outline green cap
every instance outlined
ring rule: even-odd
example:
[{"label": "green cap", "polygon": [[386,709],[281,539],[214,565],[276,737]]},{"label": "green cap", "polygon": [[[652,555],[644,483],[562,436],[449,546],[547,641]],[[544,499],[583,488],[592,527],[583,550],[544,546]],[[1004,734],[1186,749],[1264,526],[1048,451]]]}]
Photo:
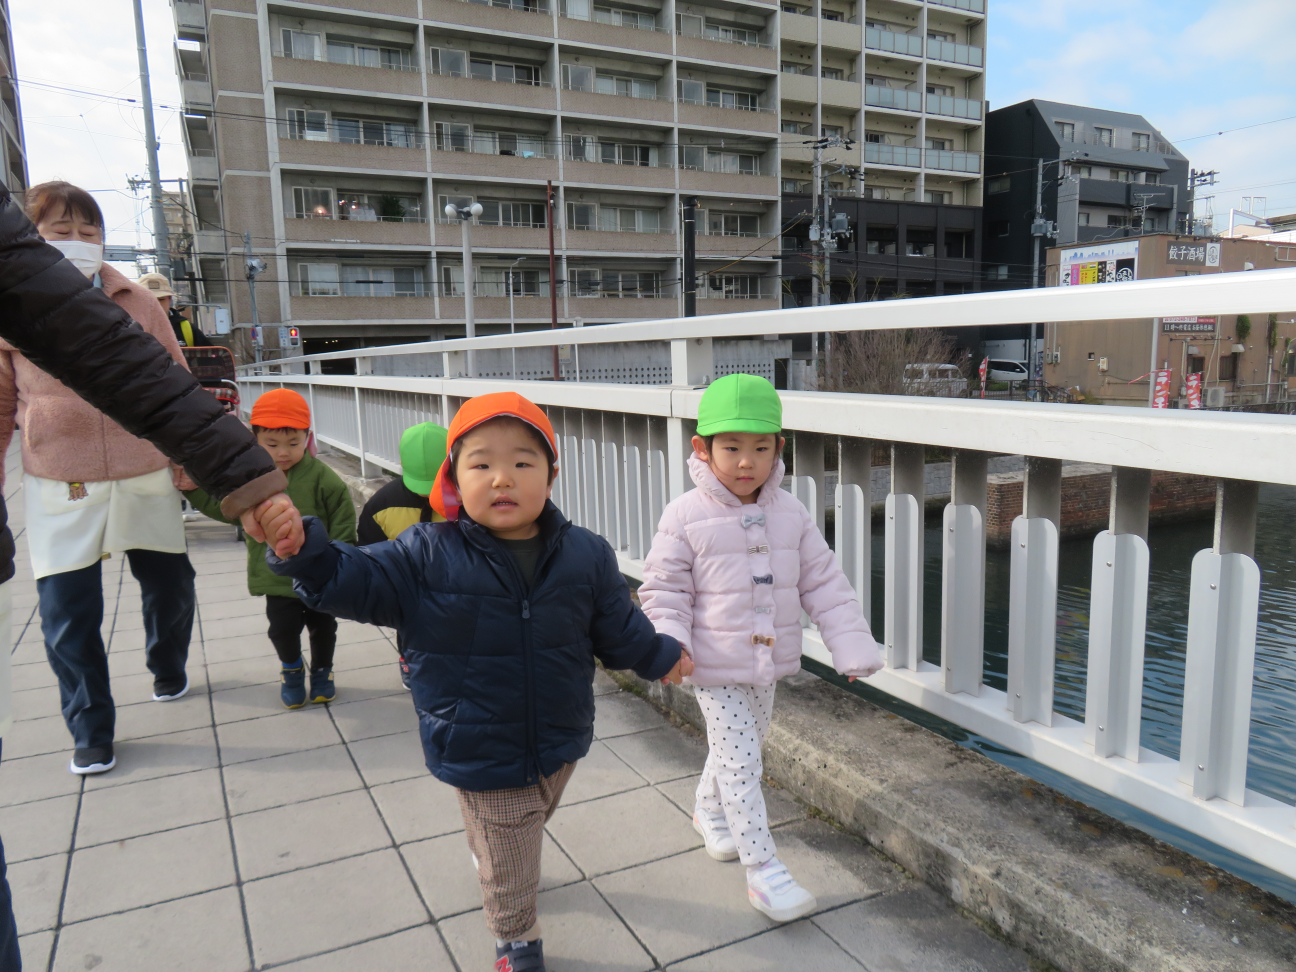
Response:
[{"label": "green cap", "polygon": [[715,381],[707,388],[699,404],[696,434],[703,437],[725,432],[740,432],[760,434],[779,434],[782,430],[782,416],[781,401],[772,384],[764,378],[748,374],[730,374]]},{"label": "green cap", "polygon": [[447,455],[447,429],[431,421],[408,427],[401,436],[399,451],[403,471],[402,478],[405,485],[412,493],[425,496],[431,493],[433,482]]}]

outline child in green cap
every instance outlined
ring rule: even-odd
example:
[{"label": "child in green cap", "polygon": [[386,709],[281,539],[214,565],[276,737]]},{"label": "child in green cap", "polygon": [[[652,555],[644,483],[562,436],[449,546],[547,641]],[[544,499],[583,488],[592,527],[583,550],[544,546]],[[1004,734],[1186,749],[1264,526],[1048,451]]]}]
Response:
[{"label": "child in green cap", "polygon": [[816,898],[796,882],[776,856],[761,790],[761,745],[771,720],[775,681],[800,669],[802,610],[817,624],[838,672],[851,678],[868,676],[883,667],[882,657],[854,592],[806,508],[781,486],[784,474],[781,402],[772,384],[757,375],[733,374],[711,383],[700,403],[689,469],[697,487],[667,505],[646,561],[639,594],[644,611],[660,633],[672,635],[692,656],[694,671],[689,678],[706,721],[709,753],[696,794],[694,824],[712,858],[724,861],[738,859],[746,866],[749,902],[776,921],[791,921],[815,909]]},{"label": "child in green cap", "polygon": [[[402,475],[383,486],[366,503],[361,512],[357,529],[357,546],[395,539],[411,525],[422,522],[441,522],[445,519],[432,509],[429,500],[433,482],[446,457],[447,428],[431,422],[425,422],[407,428],[402,435],[399,446]],[[402,685],[410,690],[410,673],[398,632],[398,654]]]}]

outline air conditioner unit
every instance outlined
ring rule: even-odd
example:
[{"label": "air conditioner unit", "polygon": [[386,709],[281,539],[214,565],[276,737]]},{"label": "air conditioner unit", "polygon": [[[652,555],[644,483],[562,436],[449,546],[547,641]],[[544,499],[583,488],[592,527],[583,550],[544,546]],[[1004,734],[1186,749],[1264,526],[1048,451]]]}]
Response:
[{"label": "air conditioner unit", "polygon": [[1221,408],[1225,406],[1226,402],[1226,389],[1222,386],[1206,387],[1204,397],[1206,408]]}]

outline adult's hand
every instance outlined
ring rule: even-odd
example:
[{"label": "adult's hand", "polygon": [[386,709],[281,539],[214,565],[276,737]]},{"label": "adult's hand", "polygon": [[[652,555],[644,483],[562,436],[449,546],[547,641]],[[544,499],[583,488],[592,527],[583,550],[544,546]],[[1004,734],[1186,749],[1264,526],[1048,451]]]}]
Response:
[{"label": "adult's hand", "polygon": [[286,494],[279,493],[243,513],[240,518],[246,533],[256,541],[264,542],[273,547],[277,556],[288,557],[295,555],[304,543],[304,532],[300,513]]}]

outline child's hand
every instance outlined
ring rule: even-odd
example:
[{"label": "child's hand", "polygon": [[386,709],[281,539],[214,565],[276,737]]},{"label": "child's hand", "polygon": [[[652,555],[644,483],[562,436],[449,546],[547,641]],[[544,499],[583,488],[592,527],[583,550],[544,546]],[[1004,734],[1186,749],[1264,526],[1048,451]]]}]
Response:
[{"label": "child's hand", "polygon": [[304,542],[304,531],[300,515],[286,494],[280,493],[264,501],[256,507],[242,513],[241,518],[244,529],[254,540],[266,543],[274,549],[277,556],[287,559],[299,552]]},{"label": "child's hand", "polygon": [[183,467],[173,464],[171,467],[174,487],[180,491],[190,491],[198,488],[196,483],[189,477]]},{"label": "child's hand", "polygon": [[681,656],[673,668],[660,680],[664,684],[671,684],[678,685],[682,683],[682,678],[690,676],[695,668],[687,651],[681,650]]}]

